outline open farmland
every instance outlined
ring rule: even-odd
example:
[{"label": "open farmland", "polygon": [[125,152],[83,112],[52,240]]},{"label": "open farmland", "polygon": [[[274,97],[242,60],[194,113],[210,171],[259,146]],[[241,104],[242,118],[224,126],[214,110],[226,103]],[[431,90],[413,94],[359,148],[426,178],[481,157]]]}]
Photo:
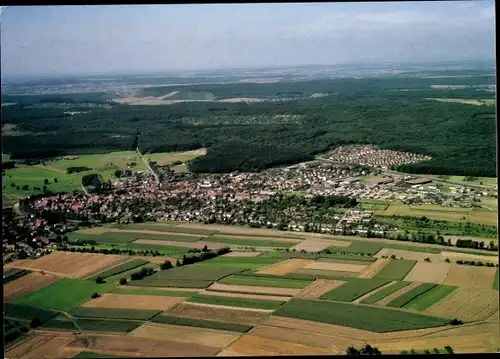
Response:
[{"label": "open farmland", "polygon": [[352,278],[346,283],[324,294],[320,298],[322,299],[349,302],[353,301],[378,288],[388,284],[390,281],[383,279],[370,279]]},{"label": "open farmland", "polygon": [[220,331],[213,329],[199,328],[176,325],[153,323],[149,323],[143,325],[132,332],[130,335],[134,337],[141,337],[152,339],[166,339],[180,342],[204,345],[221,348],[226,346],[237,338],[241,334],[237,332]]},{"label": "open farmland", "polygon": [[102,272],[100,272],[88,278],[88,279],[92,280],[97,278],[98,277],[106,278],[109,277],[126,272],[127,271],[149,263],[147,260],[137,259],[133,259],[128,261],[110,268]]},{"label": "open farmland", "polygon": [[416,310],[420,311],[424,310],[428,308],[434,304],[442,300],[452,293],[457,287],[442,285],[436,285],[436,286],[425,292],[404,305],[404,308]]},{"label": "open farmland", "polygon": [[67,311],[79,306],[90,299],[92,294],[96,292],[101,293],[111,289],[114,285],[104,284],[96,284],[95,282],[72,279],[61,279],[48,286],[26,295],[20,298],[15,299],[12,303],[36,306],[51,309]]},{"label": "open farmland", "polygon": [[455,286],[472,287],[488,289],[492,289],[492,285],[497,269],[493,267],[479,267],[473,266],[459,265],[453,264],[445,279],[443,284],[451,285]]},{"label": "open farmland", "polygon": [[311,269],[327,271],[349,272],[353,272],[358,273],[366,269],[367,265],[359,264],[348,264],[344,263],[326,262],[312,262],[303,267],[306,269]]},{"label": "open farmland", "polygon": [[180,295],[178,297],[162,296],[157,295],[153,296],[149,295],[129,294],[114,294],[106,293],[100,297],[89,301],[82,305],[82,307],[89,308],[114,308],[118,309],[153,310],[166,310],[187,298]]},{"label": "open farmland", "polygon": [[198,289],[191,289],[191,290],[184,288],[150,288],[127,286],[121,286],[115,288],[110,291],[110,293],[117,294],[131,295],[133,294],[137,295],[154,296],[179,297],[184,297],[186,298],[193,295],[199,291]]},{"label": "open farmland", "polygon": [[466,321],[474,321],[483,320],[499,309],[499,300],[498,291],[490,289],[470,288],[461,287],[456,289],[442,300],[429,307],[425,312],[431,315],[438,315],[443,317],[456,318]]},{"label": "open farmland", "polygon": [[35,333],[30,333],[24,338],[22,340],[7,348],[5,352],[5,357],[10,358],[31,358],[35,359],[48,358],[68,358],[79,351],[67,351],[67,347],[74,339],[71,334],[66,335],[61,333],[43,333],[37,332]]},{"label": "open farmland", "polygon": [[269,239],[265,240],[258,239],[254,239],[249,237],[245,238],[237,238],[231,237],[233,238],[227,237],[218,236],[216,237],[212,237],[204,238],[203,241],[208,242],[223,243],[235,246],[241,246],[260,247],[283,248],[290,248],[296,244],[284,241],[277,241]]},{"label": "open farmland", "polygon": [[270,265],[270,266],[263,268],[255,273],[261,274],[265,274],[282,275],[287,274],[293,272],[298,269],[302,268],[313,262],[311,260],[299,259],[290,259],[285,261]]},{"label": "open farmland", "polygon": [[[141,239],[138,239],[131,243],[134,244],[144,244],[153,245],[161,249],[163,246],[178,247],[188,250],[189,249],[201,249],[206,246],[211,249],[218,249],[226,247],[234,248],[239,247],[234,245],[228,245],[224,243],[212,242],[207,241],[187,242],[178,241],[178,239],[174,241],[168,240]],[[145,235],[142,237],[146,237],[149,235]]]},{"label": "open farmland", "polygon": [[368,266],[362,271],[359,273],[358,278],[372,278],[378,274],[390,261],[390,259],[378,259],[373,263]]},{"label": "open farmland", "polygon": [[309,238],[290,248],[299,251],[304,250],[308,252],[317,252],[324,249],[328,248],[332,246],[341,247],[348,247],[350,244],[350,242],[338,241],[334,240],[330,240],[315,238]]},{"label": "open farmland", "polygon": [[248,331],[252,326],[234,323],[220,322],[212,320],[195,319],[164,315],[160,315],[155,317],[150,321],[157,323],[183,326],[203,328],[228,331],[243,333]]},{"label": "open farmland", "polygon": [[489,255],[483,255],[472,253],[462,253],[454,252],[447,250],[441,252],[441,255],[443,258],[447,258],[453,261],[461,260],[466,261],[480,261],[493,263],[498,264],[499,260],[497,253],[493,253]]},{"label": "open farmland", "polygon": [[47,273],[65,277],[76,278],[81,278],[113,265],[119,264],[127,258],[115,255],[111,255],[84,253],[62,252],[58,251],[34,260],[27,259],[13,262],[12,266],[28,269],[35,271],[43,271]]},{"label": "open farmland", "polygon": [[324,294],[344,284],[346,282],[335,280],[318,279],[314,281],[301,291],[296,297],[298,298],[311,299],[315,299],[319,298]]},{"label": "open farmland", "polygon": [[455,267],[452,268],[451,264],[447,263],[438,263],[418,262],[404,278],[405,281],[418,282],[423,282],[439,284],[443,284],[449,272],[455,269]]},{"label": "open farmland", "polygon": [[289,288],[302,289],[306,287],[311,281],[296,279],[286,278],[282,278],[278,276],[274,278],[270,277],[258,276],[253,276],[233,275],[222,279],[218,283],[233,285],[256,286],[265,286],[270,287]]},{"label": "open farmland", "polygon": [[29,323],[35,317],[39,318],[41,323],[43,323],[53,318],[58,315],[58,312],[48,309],[41,308],[34,306],[12,303],[4,303],[4,316],[7,318],[15,319],[20,321]]},{"label": "open farmland", "polygon": [[271,300],[281,302],[283,302],[291,299],[293,297],[287,296],[283,296],[268,294],[252,294],[245,292],[228,292],[208,290],[209,289],[203,290],[197,294],[223,298],[236,298],[262,300],[270,301]]},{"label": "open farmland", "polygon": [[437,284],[423,283],[422,284],[412,289],[405,293],[388,303],[388,306],[393,307],[403,307],[411,301],[417,297],[422,295],[437,286],[435,285]]},{"label": "open farmland", "polygon": [[15,268],[9,268],[4,272],[3,277],[3,281],[4,285],[16,280],[22,277],[31,273],[31,272],[25,269]]},{"label": "open farmland", "polygon": [[[409,285],[405,285],[384,297],[379,300],[376,304],[379,305],[385,306],[389,303],[401,296],[414,289],[420,286],[423,283],[413,282],[414,283],[407,282],[403,282],[408,284]],[[390,286],[386,289],[389,290]]]},{"label": "open farmland", "polygon": [[435,317],[400,311],[361,305],[360,304],[354,305],[346,303],[297,299],[292,299],[276,311],[274,315],[341,325],[360,329],[369,330],[376,332],[386,332],[404,330],[409,330],[440,326],[447,324],[447,320]]},{"label": "open farmland", "polygon": [[70,310],[70,314],[75,317],[94,318],[117,319],[144,320],[148,320],[161,312],[158,310],[151,310],[123,309],[114,308],[106,307],[108,308],[85,307],[81,307]]},{"label": "open farmland", "polygon": [[141,229],[110,229],[109,234],[113,234],[116,236],[124,235],[127,236],[132,236],[136,239],[143,238],[158,240],[189,242],[194,242],[199,240],[205,237],[204,235],[200,234],[181,233],[151,230]]},{"label": "open farmland", "polygon": [[253,286],[229,285],[219,283],[215,283],[206,289],[211,291],[234,292],[254,294],[266,294],[288,296],[293,296],[301,292],[301,289],[283,288],[275,287]]},{"label": "open farmland", "polygon": [[9,301],[13,299],[18,298],[42,288],[47,286],[53,283],[59,279],[58,277],[48,274],[42,274],[37,272],[33,272],[25,276],[10,283],[4,284],[4,302]]},{"label": "open farmland", "polygon": [[125,230],[144,230],[160,232],[179,233],[183,233],[187,234],[209,236],[217,233],[217,230],[192,228],[184,228],[177,225],[172,224],[164,222],[151,222],[147,223],[141,223],[121,224],[117,224],[113,225],[113,228]]},{"label": "open farmland", "polygon": [[353,241],[351,244],[344,248],[330,247],[329,248],[331,251],[336,252],[355,253],[360,254],[371,255],[375,255],[384,246],[380,243],[373,243],[369,241]]},{"label": "open farmland", "polygon": [[374,275],[374,278],[379,278],[393,280],[402,280],[410,271],[414,267],[417,262],[413,260],[404,260],[398,259],[400,260],[392,260],[383,268],[379,272]]},{"label": "open farmland", "polygon": [[311,280],[316,279],[333,279],[343,281],[347,281],[357,276],[358,273],[354,272],[346,272],[329,270],[307,269],[300,269],[288,275],[307,276],[311,278]]},{"label": "open farmland", "polygon": [[225,297],[210,295],[196,295],[189,298],[187,302],[195,303],[216,305],[233,307],[248,308],[266,310],[274,310],[280,307],[283,302],[282,301],[278,301],[262,299],[250,299],[234,297]]},{"label": "open farmland", "polygon": [[266,317],[267,313],[253,310],[246,310],[242,308],[231,308],[203,306],[198,305],[187,302],[182,302],[165,312],[165,313],[178,317],[197,319],[205,319],[209,318],[220,322],[237,323],[241,324],[254,325],[259,323]]},{"label": "open farmland", "polygon": [[368,293],[366,297],[360,300],[360,303],[365,304],[374,304],[385,298],[391,294],[409,285],[409,282],[395,282],[381,288],[377,291],[372,293]]}]

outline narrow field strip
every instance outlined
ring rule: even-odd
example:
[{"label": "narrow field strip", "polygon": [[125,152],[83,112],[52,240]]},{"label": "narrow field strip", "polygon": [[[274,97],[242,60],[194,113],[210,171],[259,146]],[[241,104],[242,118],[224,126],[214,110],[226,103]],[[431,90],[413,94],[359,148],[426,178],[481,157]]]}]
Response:
[{"label": "narrow field strip", "polygon": [[275,278],[253,277],[249,276],[244,276],[232,275],[219,280],[219,283],[226,284],[240,285],[247,286],[257,286],[261,287],[263,286],[270,287],[289,288],[302,289],[306,287],[311,281],[302,280],[294,279],[285,279],[277,277]]},{"label": "narrow field strip", "polygon": [[184,326],[203,328],[222,330],[233,332],[245,333],[253,327],[248,325],[233,323],[228,323],[215,321],[211,320],[195,319],[173,316],[165,315],[162,314],[155,317],[150,321],[163,324],[168,324]]},{"label": "narrow field strip", "polygon": [[306,265],[304,268],[305,269],[323,270],[328,271],[351,272],[359,273],[365,269],[368,265],[345,264],[341,263],[325,262],[314,262]]},{"label": "narrow field strip", "polygon": [[443,285],[436,285],[436,286],[427,291],[413,299],[403,306],[403,308],[416,310],[421,311],[425,310],[444,299],[454,291],[458,287]]},{"label": "narrow field strip", "polygon": [[368,278],[366,279],[372,278],[384,268],[391,260],[389,259],[378,259],[373,263],[368,266],[362,271],[360,273],[357,277],[360,278]]},{"label": "narrow field strip", "polygon": [[215,283],[206,289],[209,290],[214,290],[230,292],[236,292],[254,294],[269,294],[287,296],[293,296],[301,292],[301,289],[283,288],[274,287],[254,286],[228,285],[223,284],[219,283]]},{"label": "narrow field strip", "polygon": [[353,278],[346,283],[326,293],[319,298],[327,300],[333,300],[346,302],[350,302],[357,299],[374,290],[380,287],[387,285],[390,281],[382,279],[367,279]]},{"label": "narrow field strip", "polygon": [[289,296],[282,296],[266,294],[255,294],[243,293],[231,292],[215,291],[205,290],[198,293],[200,295],[206,295],[215,297],[228,298],[237,298],[263,300],[273,301],[277,301],[282,302],[290,300],[293,297]]},{"label": "narrow field strip", "polygon": [[395,280],[373,290],[352,301],[352,303],[359,303],[370,296],[373,295],[377,294],[380,291],[386,289],[393,285],[397,283]]},{"label": "narrow field strip", "polygon": [[104,308],[115,309],[113,308],[140,310],[165,310],[172,307],[186,298],[181,296],[174,297],[153,295],[154,296],[135,294],[114,294],[106,293],[100,297],[89,301],[80,307],[100,309]]},{"label": "narrow field strip", "polygon": [[359,303],[366,304],[374,304],[378,302],[389,295],[411,284],[410,282],[405,282],[399,281],[401,282],[392,282],[392,284],[386,287],[382,288],[378,291],[376,293],[372,293],[365,298],[359,301],[361,302]]},{"label": "narrow field strip", "polygon": [[110,293],[117,294],[132,295],[130,294],[143,295],[152,295],[172,297],[188,297],[193,295],[200,290],[196,290],[189,291],[184,288],[148,288],[122,287],[118,287],[111,290]]},{"label": "narrow field strip", "polygon": [[277,301],[258,299],[233,298],[227,297],[222,297],[210,295],[202,295],[198,294],[188,299],[187,302],[192,303],[211,304],[216,305],[240,307],[245,308],[249,308],[269,310],[273,310],[279,308],[284,301]]},{"label": "narrow field strip", "polygon": [[282,275],[287,274],[296,270],[304,267],[313,262],[311,260],[303,259],[288,259],[288,260],[281,262],[276,263],[266,267],[256,272],[258,274],[265,274]]},{"label": "narrow field strip", "polygon": [[426,283],[422,283],[422,284],[404,294],[388,303],[387,305],[391,307],[399,307],[399,308],[403,307],[415,298],[423,294],[433,288],[436,287],[436,284]]},{"label": "narrow field strip", "polygon": [[314,281],[305,288],[296,296],[297,298],[314,299],[321,297],[324,294],[340,286],[346,282],[335,280],[331,280],[319,279]]},{"label": "narrow field strip", "polygon": [[381,299],[377,302],[375,303],[376,305],[387,306],[387,304],[401,296],[414,289],[420,286],[423,283],[413,282],[400,282],[403,283],[408,283],[408,285],[406,285]]},{"label": "narrow field strip", "polygon": [[415,265],[416,265],[417,261],[413,260],[397,259],[399,260],[389,260],[389,263],[382,268],[379,272],[374,275],[374,278],[379,278],[392,280],[396,280],[400,281],[410,272]]},{"label": "narrow field strip", "polygon": [[156,310],[144,310],[126,309],[104,308],[98,308],[80,307],[72,310],[70,312],[71,315],[76,317],[95,318],[99,319],[103,318],[108,319],[119,319],[142,320],[148,320],[152,318],[162,311]]},{"label": "narrow field strip", "polygon": [[98,277],[107,278],[119,274],[123,273],[127,271],[149,263],[149,261],[140,259],[132,259],[132,260],[116,265],[96,274],[93,275],[85,279],[94,280]]}]

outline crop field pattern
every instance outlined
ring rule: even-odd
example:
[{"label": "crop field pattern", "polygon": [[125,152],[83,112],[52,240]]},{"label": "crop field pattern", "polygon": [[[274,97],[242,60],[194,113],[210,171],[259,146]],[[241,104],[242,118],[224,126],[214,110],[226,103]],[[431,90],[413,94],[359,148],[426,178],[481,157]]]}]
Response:
[{"label": "crop field pattern", "polygon": [[350,302],[357,299],[370,292],[378,288],[388,284],[390,281],[383,279],[369,279],[353,278],[346,283],[326,293],[319,298],[327,300],[333,300],[346,302]]}]

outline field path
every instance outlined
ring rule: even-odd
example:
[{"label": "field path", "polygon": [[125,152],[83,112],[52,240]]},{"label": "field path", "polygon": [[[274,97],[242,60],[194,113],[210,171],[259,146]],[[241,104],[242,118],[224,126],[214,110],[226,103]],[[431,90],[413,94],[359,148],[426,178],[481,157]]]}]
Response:
[{"label": "field path", "polygon": [[396,281],[392,281],[374,290],[369,292],[353,301],[350,303],[359,303],[363,300],[376,293],[398,282]]}]

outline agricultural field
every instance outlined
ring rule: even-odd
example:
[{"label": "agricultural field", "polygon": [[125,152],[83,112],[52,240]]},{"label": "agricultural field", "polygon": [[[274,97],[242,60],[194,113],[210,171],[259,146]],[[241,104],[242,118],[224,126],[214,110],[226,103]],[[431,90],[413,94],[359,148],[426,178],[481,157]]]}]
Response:
[{"label": "agricultural field", "polygon": [[320,297],[321,299],[339,301],[346,302],[350,302],[355,300],[383,286],[387,285],[390,281],[383,279],[371,279],[353,278],[346,283],[324,294]]},{"label": "agricultural field", "polygon": [[404,307],[416,298],[424,294],[428,291],[436,287],[438,285],[427,283],[422,283],[422,284],[412,289],[388,303],[388,306],[393,307],[400,307],[398,308]]},{"label": "agricultural field", "polygon": [[404,305],[403,307],[409,309],[420,311],[424,310],[430,307],[434,304],[439,302],[444,299],[449,295],[455,290],[457,289],[456,287],[443,285],[436,285],[436,286],[425,292],[419,295]]},{"label": "agricultural field", "polygon": [[268,310],[272,311],[280,307],[283,302],[271,300],[259,299],[249,299],[234,297],[225,297],[209,295],[196,295],[189,298],[188,301],[190,303],[194,303],[233,307],[244,308],[258,309],[263,310]]},{"label": "agricultural field", "polygon": [[101,277],[105,279],[109,277],[117,275],[128,271],[144,265],[149,263],[148,261],[140,259],[134,259],[112,267],[107,269],[92,276],[86,279],[93,280],[97,278]]},{"label": "agricultural field", "polygon": [[149,320],[161,312],[158,310],[151,310],[125,309],[121,309],[109,307],[105,308],[87,307],[81,307],[73,309],[69,312],[71,316],[79,318],[95,318],[116,319],[139,320]]},{"label": "agricultural field", "polygon": [[379,278],[391,280],[402,280],[411,270],[415,266],[417,262],[413,260],[398,259],[396,260],[392,260],[373,276],[373,278]]},{"label": "agricultural field", "polygon": [[4,282],[4,301],[10,301],[47,286],[57,281],[59,278],[56,276],[48,274],[44,274],[36,272],[33,272],[12,282]]},{"label": "agricultural field", "polygon": [[389,285],[376,292],[372,294],[368,293],[370,294],[359,302],[365,304],[374,304],[380,301],[395,292],[411,284],[407,282],[400,281]]},{"label": "agricultural field", "polygon": [[154,317],[151,321],[156,323],[186,326],[212,329],[229,331],[242,333],[246,332],[252,328],[252,326],[234,323],[218,322],[218,321],[198,319],[187,318],[172,316],[162,315]]},{"label": "agricultural field", "polygon": [[278,276],[273,277],[253,276],[232,275],[224,278],[218,282],[222,284],[234,285],[251,286],[264,286],[268,287],[289,288],[302,289],[309,285],[310,281],[290,278],[285,278]]}]

